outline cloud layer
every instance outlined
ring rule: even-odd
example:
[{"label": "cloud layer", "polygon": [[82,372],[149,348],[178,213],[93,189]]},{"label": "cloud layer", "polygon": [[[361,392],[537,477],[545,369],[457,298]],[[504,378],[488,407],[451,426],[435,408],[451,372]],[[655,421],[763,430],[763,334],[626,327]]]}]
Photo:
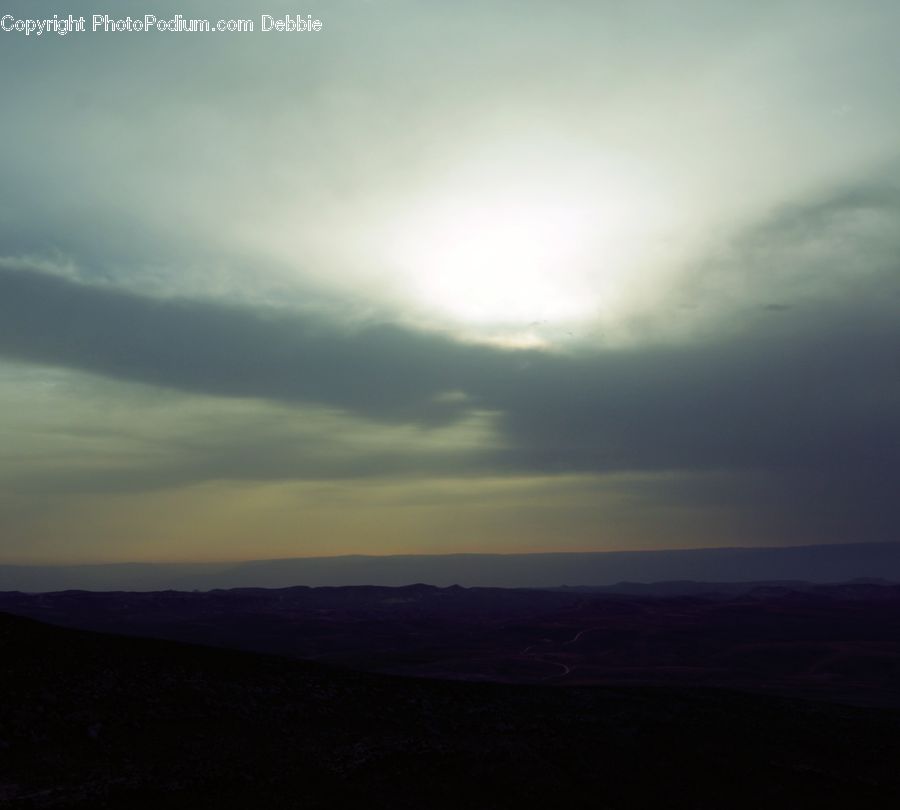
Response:
[{"label": "cloud layer", "polygon": [[[0,503],[0,558],[107,556],[266,554],[242,545],[255,532],[274,554],[351,550],[500,550],[895,539],[900,485],[900,149],[896,2],[763,3],[747,9],[715,2],[569,3],[549,17],[538,3],[458,3],[441,10],[403,1],[374,4],[348,1],[310,9],[325,19],[327,36],[309,40],[130,38],[4,39],[0,67],[21,78],[0,88]],[[576,279],[595,316],[576,323],[472,325],[417,298],[417,273],[432,273],[426,249],[414,269],[393,267],[391,237],[418,212],[544,192],[586,200],[609,217]],[[254,4],[208,4],[209,16],[256,14]]]}]

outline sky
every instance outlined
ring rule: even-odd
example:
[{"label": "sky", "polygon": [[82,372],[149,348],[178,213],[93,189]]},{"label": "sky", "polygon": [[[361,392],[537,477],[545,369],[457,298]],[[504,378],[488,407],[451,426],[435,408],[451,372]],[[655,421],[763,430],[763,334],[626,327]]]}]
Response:
[{"label": "sky", "polygon": [[[253,33],[0,33],[0,540],[0,562],[196,561],[352,554],[577,551],[860,542],[898,539],[900,459],[900,5],[890,0],[703,1],[417,2],[410,0],[333,0],[297,6],[276,2],[116,3],[114,12],[88,3],[3,2],[0,16],[95,15],[253,19]],[[262,32],[261,14],[319,17],[320,32]]]}]

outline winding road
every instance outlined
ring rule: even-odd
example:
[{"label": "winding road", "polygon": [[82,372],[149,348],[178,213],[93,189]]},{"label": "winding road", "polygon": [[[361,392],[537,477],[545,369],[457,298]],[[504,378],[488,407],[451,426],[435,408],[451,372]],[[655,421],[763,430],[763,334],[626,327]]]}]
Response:
[{"label": "winding road", "polygon": [[[531,653],[539,644],[546,643],[552,643],[552,639],[542,639],[538,642],[527,646],[519,653],[519,657],[530,657],[538,661],[558,667],[562,669],[562,673],[548,676],[541,680],[546,680],[568,676],[575,668],[563,663],[547,658],[554,653],[550,650],[542,653]],[[589,632],[596,628],[585,628],[580,630],[570,639],[559,644],[560,648],[568,646],[577,642],[585,633]]]}]

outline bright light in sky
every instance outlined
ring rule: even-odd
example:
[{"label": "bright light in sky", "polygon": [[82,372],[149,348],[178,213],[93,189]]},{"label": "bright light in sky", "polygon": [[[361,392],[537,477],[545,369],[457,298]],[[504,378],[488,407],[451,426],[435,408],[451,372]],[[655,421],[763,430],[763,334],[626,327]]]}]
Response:
[{"label": "bright light in sky", "polygon": [[658,194],[638,172],[629,172],[625,163],[615,171],[595,172],[589,164],[578,178],[575,171],[556,172],[557,182],[542,176],[510,183],[500,174],[427,187],[392,220],[382,241],[387,263],[406,278],[405,286],[414,306],[469,327],[508,327],[520,330],[543,322],[560,327],[615,308],[630,295],[656,244],[665,213]]},{"label": "bright light in sky", "polygon": [[583,314],[584,297],[573,295],[577,285],[576,270],[581,268],[582,255],[589,236],[589,222],[584,209],[532,200],[499,197],[495,199],[452,199],[415,214],[411,223],[405,225],[397,248],[399,261],[410,274],[413,296],[429,307],[465,322],[477,324],[511,323],[518,324],[539,319],[576,317]]}]

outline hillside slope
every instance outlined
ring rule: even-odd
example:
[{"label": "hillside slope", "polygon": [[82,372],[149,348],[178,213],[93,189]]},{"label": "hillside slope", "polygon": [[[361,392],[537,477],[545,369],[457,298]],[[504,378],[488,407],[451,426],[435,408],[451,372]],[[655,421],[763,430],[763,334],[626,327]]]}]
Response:
[{"label": "hillside slope", "polygon": [[374,808],[544,808],[569,804],[602,808],[787,808],[823,806],[887,806],[900,799],[900,714],[894,711],[853,708],[711,690],[631,688],[564,688],[419,680],[348,672],[276,657],[68,630],[0,613],[0,803],[9,808],[85,808],[216,807],[331,808],[359,803]]}]

